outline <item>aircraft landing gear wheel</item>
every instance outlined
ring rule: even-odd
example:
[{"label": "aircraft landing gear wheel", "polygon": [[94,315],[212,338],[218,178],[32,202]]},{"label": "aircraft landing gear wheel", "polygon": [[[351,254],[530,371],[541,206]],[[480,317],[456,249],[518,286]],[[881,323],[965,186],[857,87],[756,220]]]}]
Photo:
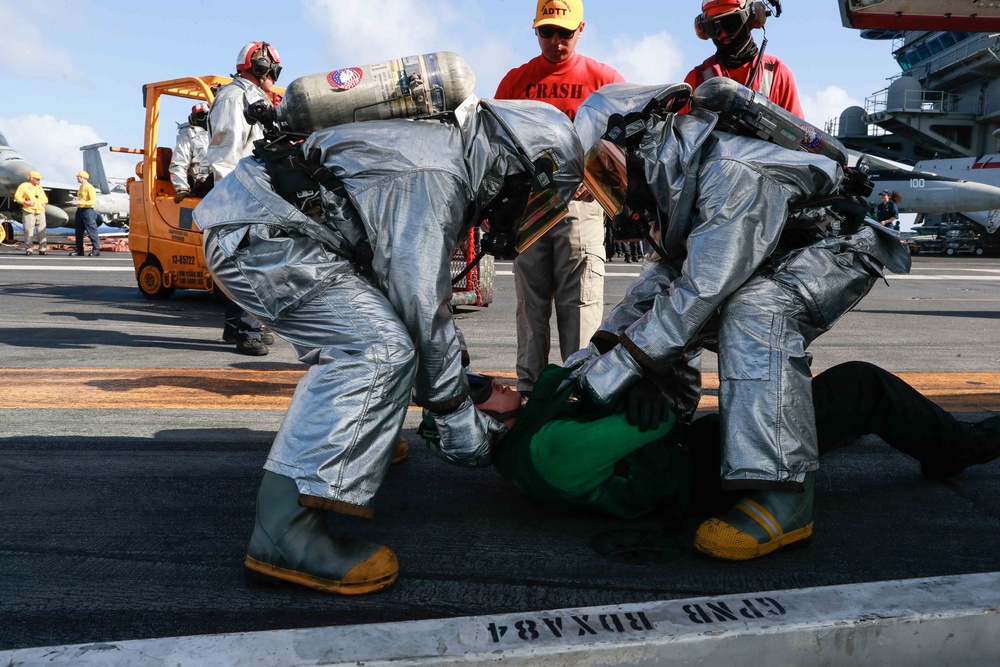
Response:
[{"label": "aircraft landing gear wheel", "polygon": [[170,297],[175,291],[175,287],[166,287],[164,284],[164,277],[161,265],[155,257],[150,256],[141,266],[137,275],[137,282],[141,293],[148,299],[165,299]]}]

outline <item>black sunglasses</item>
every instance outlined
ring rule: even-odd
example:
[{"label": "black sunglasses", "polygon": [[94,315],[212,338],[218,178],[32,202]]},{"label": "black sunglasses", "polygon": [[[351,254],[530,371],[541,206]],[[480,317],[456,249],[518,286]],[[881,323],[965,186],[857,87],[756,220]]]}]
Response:
[{"label": "black sunglasses", "polygon": [[578,29],[570,30],[548,25],[538,27],[536,30],[539,36],[545,39],[550,39],[557,34],[562,39],[567,40],[571,39]]}]

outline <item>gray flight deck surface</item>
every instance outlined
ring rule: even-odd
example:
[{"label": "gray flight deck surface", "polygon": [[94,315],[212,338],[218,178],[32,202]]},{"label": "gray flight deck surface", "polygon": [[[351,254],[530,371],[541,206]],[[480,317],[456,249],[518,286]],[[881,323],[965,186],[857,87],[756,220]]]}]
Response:
[{"label": "gray flight deck surface", "polygon": [[[626,527],[658,529],[660,517],[628,523],[540,506],[527,500],[492,470],[456,469],[434,458],[414,434],[419,413],[410,410],[404,432],[412,447],[409,461],[390,469],[371,522],[345,521],[345,529],[387,544],[399,554],[402,576],[389,590],[361,597],[330,596],[299,587],[247,584],[242,567],[261,467],[284,410],[214,408],[211,401],[186,407],[124,408],[105,397],[119,385],[124,397],[137,384],[114,379],[129,369],[172,369],[171,373],[151,374],[143,389],[206,389],[221,402],[231,395],[259,393],[266,406],[291,391],[295,373],[276,373],[260,384],[235,371],[301,371],[289,345],[279,340],[266,358],[241,357],[220,341],[222,306],[203,293],[180,292],[167,301],[146,301],[137,291],[128,254],[104,254],[99,258],[27,257],[0,248],[0,371],[7,403],[23,405],[0,410],[0,649],[200,634],[345,625],[608,605],[1000,570],[1000,462],[974,468],[949,483],[923,481],[915,464],[872,437],[824,459],[819,476],[815,530],[811,545],[742,564],[716,563],[691,555],[689,544],[694,522],[662,537],[676,552],[657,565],[630,565],[607,559],[592,549],[591,539],[605,531]],[[812,347],[816,372],[850,359],[870,360],[896,372],[1000,373],[1000,261],[995,258],[915,258],[913,276],[883,284]],[[477,370],[512,372],[514,365],[513,283],[509,263],[498,263],[497,301],[487,309],[462,309],[458,315]],[[607,308],[620,297],[639,267],[617,261],[608,265]],[[976,419],[1000,408],[993,381],[959,415]],[[53,389],[39,396],[22,384],[36,369]],[[89,390],[101,391],[101,402],[78,408]],[[73,383],[72,369],[93,370],[87,383]],[[705,371],[715,372],[714,357],[707,355]],[[235,373],[222,379],[209,373],[220,369]],[[65,370],[67,383],[50,382]]]}]

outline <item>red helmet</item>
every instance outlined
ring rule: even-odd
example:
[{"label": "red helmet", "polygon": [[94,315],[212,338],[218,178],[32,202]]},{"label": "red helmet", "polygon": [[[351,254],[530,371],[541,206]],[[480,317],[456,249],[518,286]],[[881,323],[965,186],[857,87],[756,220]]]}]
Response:
[{"label": "red helmet", "polygon": [[193,113],[198,113],[202,112],[207,114],[209,110],[209,106],[207,102],[201,102],[192,106],[191,111]]},{"label": "red helmet", "polygon": [[710,18],[735,11],[745,10],[748,0],[703,0],[702,5],[702,16],[705,18]]},{"label": "red helmet", "polygon": [[262,81],[265,76],[270,75],[273,81],[277,81],[281,70],[280,57],[275,47],[264,41],[254,41],[245,45],[238,54],[236,68],[237,74],[249,71]]}]

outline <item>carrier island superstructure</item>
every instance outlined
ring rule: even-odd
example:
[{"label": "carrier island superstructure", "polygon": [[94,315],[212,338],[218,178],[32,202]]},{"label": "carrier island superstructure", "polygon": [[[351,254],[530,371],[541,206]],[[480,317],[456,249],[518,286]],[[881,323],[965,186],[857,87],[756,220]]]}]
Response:
[{"label": "carrier island superstructure", "polygon": [[[900,162],[947,177],[1000,185],[1000,33],[953,31],[916,31],[872,29],[861,32],[863,38],[891,41],[892,54],[901,71],[891,78],[888,86],[866,98],[865,107],[855,106],[845,109],[838,120],[829,122],[827,129],[851,149]],[[918,245],[923,252],[1000,254],[1000,211],[988,211],[975,214],[951,214],[917,217],[923,242]]]}]

